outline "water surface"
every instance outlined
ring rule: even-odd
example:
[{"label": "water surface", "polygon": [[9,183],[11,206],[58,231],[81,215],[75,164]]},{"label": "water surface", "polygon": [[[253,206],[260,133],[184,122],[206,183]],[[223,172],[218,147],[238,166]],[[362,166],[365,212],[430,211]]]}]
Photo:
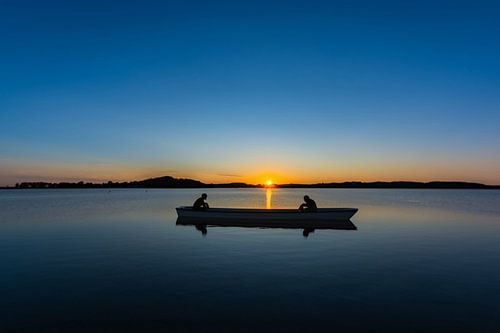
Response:
[{"label": "water surface", "polygon": [[322,207],[356,207],[361,209],[352,220],[359,230],[317,230],[305,238],[300,230],[209,227],[206,236],[192,226],[175,226],[175,207],[192,203],[202,191],[185,189],[169,190],[119,189],[109,190],[1,190],[0,196],[0,332],[188,331],[264,331],[301,332],[305,331],[408,332],[500,332],[500,191],[485,190],[274,189],[270,193],[263,189],[206,189],[210,205],[220,207],[290,208],[298,206],[304,194],[308,194]]}]

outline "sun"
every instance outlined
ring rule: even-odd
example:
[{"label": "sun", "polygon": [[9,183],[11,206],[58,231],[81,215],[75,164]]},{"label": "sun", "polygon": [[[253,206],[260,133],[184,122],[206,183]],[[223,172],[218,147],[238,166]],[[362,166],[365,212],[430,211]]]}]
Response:
[{"label": "sun", "polygon": [[267,179],[269,180],[266,180],[265,185],[269,187],[273,185],[273,183],[271,179]]}]

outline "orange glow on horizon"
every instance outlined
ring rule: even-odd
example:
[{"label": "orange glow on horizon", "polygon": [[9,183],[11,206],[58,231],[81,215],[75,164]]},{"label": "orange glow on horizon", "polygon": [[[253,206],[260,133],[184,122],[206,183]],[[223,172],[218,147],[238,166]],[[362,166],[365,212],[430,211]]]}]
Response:
[{"label": "orange glow on horizon", "polygon": [[500,184],[500,179],[497,172],[499,163],[495,158],[477,166],[478,161],[473,159],[464,162],[455,159],[453,167],[449,161],[436,161],[432,163],[410,160],[395,160],[390,163],[374,161],[337,162],[334,166],[327,163],[317,165],[285,163],[270,163],[265,165],[251,164],[241,166],[237,165],[221,169],[210,167],[201,170],[193,166],[177,165],[169,166],[151,164],[127,163],[122,161],[88,162],[83,163],[73,162],[22,160],[0,160],[0,186],[13,186],[16,182],[33,181],[62,182],[60,181],[75,182],[81,181],[98,183],[110,181],[116,182],[131,181],[164,176],[171,176],[177,178],[188,178],[198,180],[208,184],[240,182],[271,188],[275,187],[279,184],[306,184],[353,181],[361,181],[365,182],[376,181],[463,181],[483,183],[492,185]]}]

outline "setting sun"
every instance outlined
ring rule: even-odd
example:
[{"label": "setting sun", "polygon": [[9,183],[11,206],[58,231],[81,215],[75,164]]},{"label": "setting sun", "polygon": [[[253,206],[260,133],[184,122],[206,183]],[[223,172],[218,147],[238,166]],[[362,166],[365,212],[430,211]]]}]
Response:
[{"label": "setting sun", "polygon": [[273,184],[272,180],[268,179],[268,181],[267,179],[265,183],[266,185],[267,186],[272,186]]}]

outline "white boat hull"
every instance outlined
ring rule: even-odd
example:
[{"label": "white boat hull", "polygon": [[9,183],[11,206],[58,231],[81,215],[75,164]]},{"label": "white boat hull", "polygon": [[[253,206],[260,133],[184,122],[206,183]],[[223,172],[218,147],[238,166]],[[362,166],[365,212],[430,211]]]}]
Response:
[{"label": "white boat hull", "polygon": [[178,216],[177,224],[200,224],[224,226],[272,227],[318,228],[336,228],[355,229],[355,227],[349,220],[359,209],[353,208],[320,208],[315,212],[301,212],[296,209],[244,209],[222,208],[212,208],[205,210],[193,210],[192,207],[178,207],[176,209]]}]

